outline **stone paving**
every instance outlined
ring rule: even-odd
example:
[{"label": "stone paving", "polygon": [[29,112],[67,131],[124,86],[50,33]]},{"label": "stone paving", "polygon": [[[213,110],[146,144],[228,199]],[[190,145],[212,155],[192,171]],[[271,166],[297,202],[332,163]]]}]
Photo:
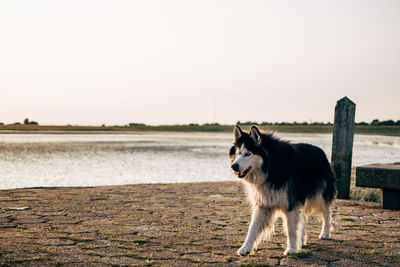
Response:
[{"label": "stone paving", "polygon": [[238,266],[310,266],[400,266],[400,211],[382,210],[377,203],[337,200],[334,209],[335,228],[331,240],[318,240],[320,227],[319,218],[312,218],[307,227],[309,237],[307,245],[295,256],[283,256],[285,241],[281,223],[277,224],[276,231],[271,241],[263,242],[258,251],[247,257],[236,256],[236,250],[241,246],[246,234],[250,217],[250,211],[240,184],[232,182],[214,183],[153,185],[136,185],[84,188],[51,188],[4,190],[0,191],[0,264],[4,266],[10,265],[49,266],[73,265],[154,266]]}]

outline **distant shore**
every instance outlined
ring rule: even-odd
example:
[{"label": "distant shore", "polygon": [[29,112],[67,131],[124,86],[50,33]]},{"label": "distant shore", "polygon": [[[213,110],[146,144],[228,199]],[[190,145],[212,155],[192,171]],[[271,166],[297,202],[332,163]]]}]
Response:
[{"label": "distant shore", "polygon": [[[183,132],[231,132],[233,128],[233,125],[169,125],[151,126],[147,125],[127,126],[76,126],[68,125],[64,126],[50,125],[35,125],[13,124],[11,125],[0,125],[0,134],[21,133],[71,133],[71,134],[84,132],[97,133],[109,133],[113,132],[120,133],[150,131]],[[263,125],[259,127],[263,130],[291,133],[332,133],[333,125]],[[355,125],[355,134],[367,134],[393,136],[400,136],[400,126],[384,126],[362,125]],[[246,129],[251,126],[245,124],[242,128]]]}]

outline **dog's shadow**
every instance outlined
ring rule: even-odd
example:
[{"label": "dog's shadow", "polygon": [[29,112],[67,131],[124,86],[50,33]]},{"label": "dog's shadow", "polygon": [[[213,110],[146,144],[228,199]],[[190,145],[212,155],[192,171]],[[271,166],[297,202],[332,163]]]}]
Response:
[{"label": "dog's shadow", "polygon": [[365,265],[363,264],[372,265],[382,265],[382,262],[387,262],[387,258],[382,255],[369,256],[363,251],[364,247],[352,240],[330,239],[321,241],[311,242],[303,247],[297,254],[286,256],[282,256],[281,260],[286,257],[298,260],[300,264],[316,264],[326,262],[330,265],[340,261],[344,264],[347,262],[350,263]]}]

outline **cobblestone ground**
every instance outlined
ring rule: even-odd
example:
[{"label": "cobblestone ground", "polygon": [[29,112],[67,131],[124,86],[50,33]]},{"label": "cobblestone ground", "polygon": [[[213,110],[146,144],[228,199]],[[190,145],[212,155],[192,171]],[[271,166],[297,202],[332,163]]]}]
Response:
[{"label": "cobblestone ground", "polygon": [[84,188],[58,188],[6,190],[0,191],[0,264],[5,265],[136,265],[140,266],[235,265],[261,266],[268,265],[298,266],[303,265],[326,266],[400,266],[400,211],[381,210],[378,204],[373,203],[337,200],[334,210],[335,229],[331,240],[318,240],[320,223],[318,218],[312,218],[307,227],[309,244],[294,256],[283,256],[285,237],[279,222],[271,241],[264,242],[256,253],[246,257],[237,257],[236,252],[245,238],[250,217],[250,211],[241,187],[238,183],[200,183],[194,184],[143,185]]}]

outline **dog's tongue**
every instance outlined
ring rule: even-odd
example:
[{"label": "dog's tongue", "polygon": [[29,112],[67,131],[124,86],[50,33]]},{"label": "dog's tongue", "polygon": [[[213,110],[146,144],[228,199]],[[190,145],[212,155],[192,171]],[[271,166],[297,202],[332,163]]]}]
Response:
[{"label": "dog's tongue", "polygon": [[238,173],[238,177],[241,178],[242,178],[247,175],[247,174],[251,169],[251,167],[249,167],[249,168],[243,171],[239,172]]}]

